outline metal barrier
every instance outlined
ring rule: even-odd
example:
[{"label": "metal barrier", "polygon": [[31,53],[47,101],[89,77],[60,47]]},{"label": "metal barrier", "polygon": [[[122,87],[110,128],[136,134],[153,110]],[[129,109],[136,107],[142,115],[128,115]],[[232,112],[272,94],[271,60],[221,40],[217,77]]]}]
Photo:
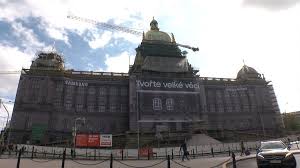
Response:
[{"label": "metal barrier", "polygon": [[[160,165],[160,167],[170,167],[172,163],[181,167],[188,168],[188,166],[178,162],[174,159],[180,159],[182,155],[177,148],[166,148],[156,149],[152,152],[147,151],[147,155],[138,157],[134,154],[134,150],[128,149],[115,150],[93,149],[78,149],[66,148],[50,147],[27,145],[19,145],[13,150],[7,150],[3,152],[0,152],[0,158],[18,158],[17,163],[17,168],[23,167],[21,163],[22,159],[28,159],[32,161],[41,165],[48,162],[61,160],[61,167],[64,168],[66,163],[65,160],[68,160],[76,164],[80,165],[91,166],[100,165],[104,163],[109,161],[109,166],[112,168],[114,162],[118,165],[122,165],[126,167],[133,168],[148,168]],[[240,150],[236,144],[228,144],[226,145],[222,144],[220,145],[212,145],[189,147],[190,158],[199,158],[208,157],[227,156],[225,157],[231,156],[232,152],[240,152]],[[122,160],[139,160],[159,160],[158,162],[147,165],[142,166],[132,165],[125,162]],[[250,147],[249,143],[244,145],[247,147]],[[255,148],[255,142],[251,146]],[[88,160],[91,163],[83,163]],[[161,166],[165,163],[165,166]]]}]

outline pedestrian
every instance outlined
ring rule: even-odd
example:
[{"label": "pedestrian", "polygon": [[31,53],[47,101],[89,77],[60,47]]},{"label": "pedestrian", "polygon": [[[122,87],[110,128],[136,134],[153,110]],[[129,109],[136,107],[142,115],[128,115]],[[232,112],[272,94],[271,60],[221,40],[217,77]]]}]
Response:
[{"label": "pedestrian", "polygon": [[289,151],[290,149],[292,144],[291,143],[291,142],[290,138],[287,138],[288,144],[287,144]]},{"label": "pedestrian", "polygon": [[248,147],[245,151],[245,155],[247,156],[250,155],[250,149]]},{"label": "pedestrian", "polygon": [[299,146],[298,146],[300,139],[299,135],[297,138],[297,142],[296,145],[297,143],[297,147],[299,150]]},{"label": "pedestrian", "polygon": [[74,158],[74,153],[72,147],[71,150],[71,157]]},{"label": "pedestrian", "polygon": [[190,159],[188,158],[189,152],[187,150],[187,146],[185,141],[181,144],[179,153],[180,153],[182,149],[183,154],[182,157],[182,161],[184,161],[184,158],[185,156],[188,161]]},{"label": "pedestrian", "polygon": [[245,155],[245,149],[244,142],[242,140],[240,145],[241,149],[241,153],[240,155],[241,157],[244,153]]}]

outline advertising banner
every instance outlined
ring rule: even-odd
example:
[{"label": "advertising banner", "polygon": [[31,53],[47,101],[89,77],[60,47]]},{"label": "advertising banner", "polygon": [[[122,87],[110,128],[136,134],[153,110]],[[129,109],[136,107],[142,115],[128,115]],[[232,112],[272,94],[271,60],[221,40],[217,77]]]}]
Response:
[{"label": "advertising banner", "polygon": [[97,134],[77,134],[76,137],[76,147],[110,147],[112,146],[112,134],[101,134],[103,135]]},{"label": "advertising banner", "polygon": [[[173,122],[172,127],[173,130],[177,129],[176,127],[176,123],[183,122],[188,122],[196,120],[200,122],[201,118],[199,114],[203,107],[201,107],[203,101],[201,100],[202,92],[204,88],[198,78],[145,78],[138,78],[134,81],[136,86],[136,97],[137,111],[139,118],[140,122],[150,122],[156,120],[154,116],[164,114],[164,121],[159,121],[163,123],[168,122]],[[169,130],[171,126],[158,128],[158,131]],[[184,120],[181,116],[185,116]]]},{"label": "advertising banner", "polygon": [[112,147],[112,134],[103,134],[101,135],[100,136],[100,147]]},{"label": "advertising banner", "polygon": [[196,80],[194,78],[186,79],[162,79],[156,78],[158,79],[152,78],[154,79],[145,79],[141,78],[136,80],[136,90],[151,90],[170,91],[177,91],[196,92],[194,91],[199,92],[200,87],[200,83]]},{"label": "advertising banner", "polygon": [[88,147],[98,147],[100,144],[100,135],[98,134],[89,134],[88,137]]},{"label": "advertising banner", "polygon": [[86,134],[77,134],[76,137],[76,147],[87,147],[88,145],[88,135]]},{"label": "advertising banner", "polygon": [[144,148],[140,148],[139,151],[139,156],[143,157],[147,157],[149,155],[151,157],[153,157],[153,148],[147,147],[142,147]]}]

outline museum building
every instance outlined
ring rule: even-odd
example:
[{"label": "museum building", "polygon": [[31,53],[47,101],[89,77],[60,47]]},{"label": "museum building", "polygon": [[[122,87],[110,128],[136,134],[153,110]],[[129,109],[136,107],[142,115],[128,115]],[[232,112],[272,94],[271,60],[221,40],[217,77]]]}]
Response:
[{"label": "museum building", "polygon": [[204,133],[214,136],[224,136],[224,132],[243,132],[273,135],[282,128],[283,124],[273,87],[264,77],[253,68],[243,65],[235,78],[205,77],[198,75],[198,70],[194,69],[176,42],[174,36],[159,30],[157,21],[153,19],[150,24],[150,30],[143,34],[142,41],[136,49],[136,55],[134,63],[129,69],[129,73],[99,72],[68,70],[64,68],[64,61],[61,55],[56,52],[40,52],[32,63],[29,69],[22,69],[11,121],[10,136],[11,141],[15,143],[40,143],[44,144],[71,139],[75,127],[78,132],[87,133],[113,134],[114,137],[122,136],[129,141],[130,137],[136,136],[137,133],[143,135],[150,134],[154,138],[161,133],[167,132],[177,138],[181,135],[189,137],[196,133]]}]

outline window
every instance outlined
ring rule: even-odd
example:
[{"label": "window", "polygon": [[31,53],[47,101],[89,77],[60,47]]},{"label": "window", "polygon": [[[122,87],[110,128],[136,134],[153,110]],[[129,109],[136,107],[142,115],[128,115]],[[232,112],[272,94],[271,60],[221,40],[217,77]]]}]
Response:
[{"label": "window", "polygon": [[72,102],[68,101],[66,101],[65,104],[65,109],[67,110],[71,110],[72,106]]},{"label": "window", "polygon": [[27,116],[25,120],[25,129],[30,129],[32,125],[32,122],[31,117]]},{"label": "window", "polygon": [[85,88],[83,87],[77,87],[76,103],[76,111],[81,112],[82,112],[84,107],[85,101]]},{"label": "window", "polygon": [[94,112],[96,101],[96,91],[95,87],[90,87],[88,90],[87,100],[86,101],[87,107],[87,111],[90,112]]},{"label": "window", "polygon": [[56,92],[62,92],[63,90],[63,83],[61,82],[57,82],[56,88]]},{"label": "window", "polygon": [[61,106],[61,102],[58,100],[54,102],[54,106],[57,108]]},{"label": "window", "polygon": [[237,90],[236,92],[235,90],[231,92],[231,96],[233,97],[237,97],[238,95]]},{"label": "window", "polygon": [[81,104],[76,104],[76,111],[81,112],[83,111],[83,105]]},{"label": "window", "polygon": [[127,96],[128,95],[128,91],[126,87],[122,87],[121,90],[121,96]]},{"label": "window", "polygon": [[222,92],[219,90],[217,90],[216,93],[216,103],[217,107],[216,105],[217,109],[217,112],[223,113],[224,111],[224,105]]},{"label": "window", "polygon": [[83,87],[78,87],[77,90],[77,94],[81,96],[82,94],[83,96],[85,92],[85,88]]},{"label": "window", "polygon": [[232,112],[232,103],[230,95],[228,91],[224,91],[224,98],[225,108],[226,112]]},{"label": "window", "polygon": [[162,110],[162,103],[160,98],[154,98],[153,101],[153,110]]},{"label": "window", "polygon": [[106,98],[104,97],[99,97],[98,99],[98,103],[101,104],[106,104]]},{"label": "window", "polygon": [[100,87],[99,90],[99,95],[102,96],[106,95],[106,88],[104,87]]},{"label": "window", "polygon": [[49,120],[49,128],[51,129],[55,129],[56,123],[56,119],[51,117]]},{"label": "window", "polygon": [[98,107],[98,112],[105,112],[105,105],[102,105]]},{"label": "window", "polygon": [[117,94],[117,88],[115,87],[111,87],[110,90],[110,95],[112,95],[116,96]]},{"label": "window", "polygon": [[96,91],[94,87],[90,87],[88,91],[89,96],[90,95],[94,95],[96,92]]},{"label": "window", "polygon": [[29,96],[29,101],[33,102],[37,102],[39,99],[40,86],[40,82],[39,79],[37,79],[33,78],[32,80],[31,78],[31,82],[28,90],[30,90],[29,94],[28,98]]},{"label": "window", "polygon": [[65,95],[64,100],[65,98],[64,103],[65,103],[64,105],[66,110],[71,110],[71,109],[73,105],[73,94],[75,87],[73,86],[67,86],[66,88]]},{"label": "window", "polygon": [[128,111],[128,107],[127,104],[121,104],[121,108],[120,106],[121,110],[121,112],[127,112]]},{"label": "window", "polygon": [[65,119],[61,122],[63,122],[63,127],[64,129],[68,129],[69,127],[69,121],[66,119]]},{"label": "window", "polygon": [[115,104],[111,104],[110,107],[110,112],[116,112],[117,110],[117,106]]},{"label": "window", "polygon": [[62,101],[63,95],[62,97],[63,89],[63,83],[61,82],[57,82],[54,95],[53,99],[53,103],[55,107],[59,107],[62,106]]},{"label": "window", "polygon": [[79,104],[83,104],[85,95],[85,88],[81,87],[80,87],[77,88],[76,103]]},{"label": "window", "polygon": [[94,105],[90,105],[87,107],[87,111],[90,112],[94,112]]},{"label": "window", "polygon": [[236,91],[232,91],[230,97],[231,95],[232,101],[232,103],[233,111],[238,113],[241,112],[240,100],[239,96]]},{"label": "window", "polygon": [[167,110],[174,110],[174,100],[171,98],[167,98],[166,101],[166,106]]}]

